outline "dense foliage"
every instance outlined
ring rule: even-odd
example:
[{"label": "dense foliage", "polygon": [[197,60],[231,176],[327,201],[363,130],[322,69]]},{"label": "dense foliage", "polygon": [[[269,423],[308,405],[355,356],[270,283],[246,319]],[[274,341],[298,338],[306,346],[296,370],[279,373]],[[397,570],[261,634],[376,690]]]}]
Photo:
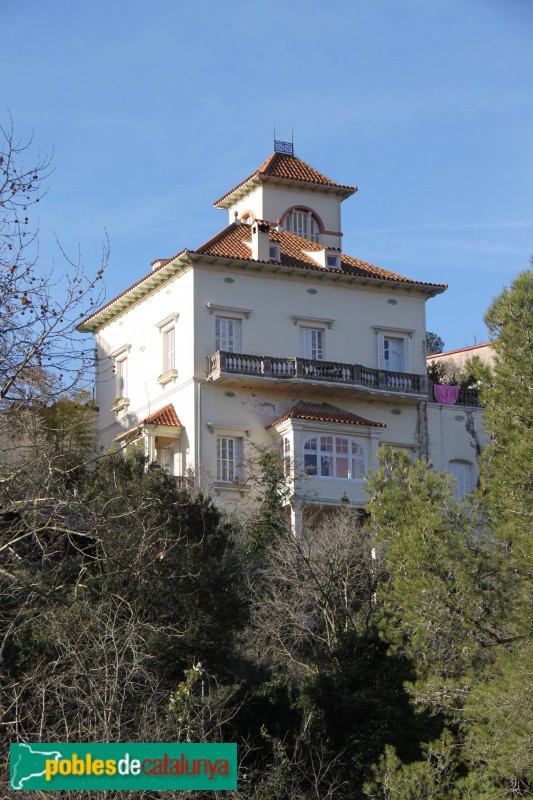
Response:
[{"label": "dense foliage", "polygon": [[[491,800],[532,796],[533,716],[531,687],[532,633],[531,469],[533,302],[532,275],[524,272],[491,306],[486,321],[496,341],[497,360],[491,380],[484,383],[487,428],[493,439],[483,454],[480,491],[466,499],[456,500],[451,478],[434,472],[424,459],[412,464],[406,453],[382,450],[379,468],[368,481],[369,499],[366,515],[347,506],[311,522],[296,539],[287,526],[285,471],[276,453],[262,454],[257,485],[260,501],[255,518],[247,521],[226,517],[198,490],[184,487],[138,455],[93,457],[94,411],[84,394],[57,397],[58,377],[26,368],[38,364],[38,349],[21,369],[4,357],[7,378],[2,420],[10,436],[1,440],[0,487],[0,769],[7,770],[8,741],[238,741],[240,767],[239,792],[227,795],[250,800],[352,800],[365,797],[383,800]],[[66,792],[62,797],[82,799],[87,793]],[[138,792],[130,797],[155,798],[157,793]],[[41,386],[37,399],[28,387]]]}]

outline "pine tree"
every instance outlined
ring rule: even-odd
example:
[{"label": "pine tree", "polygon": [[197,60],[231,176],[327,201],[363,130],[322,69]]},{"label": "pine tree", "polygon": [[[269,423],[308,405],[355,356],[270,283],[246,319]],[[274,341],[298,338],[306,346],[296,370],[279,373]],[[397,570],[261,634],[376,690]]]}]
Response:
[{"label": "pine tree", "polygon": [[532,611],[532,481],[533,273],[525,271],[494,301],[485,318],[497,353],[491,381],[484,386],[485,426],[492,439],[483,454],[480,492],[466,504],[453,500],[448,478],[433,474],[429,464],[422,462],[411,466],[407,457],[390,451],[382,453],[382,466],[370,481],[372,525],[380,556],[389,573],[377,596],[383,601],[382,634],[392,649],[411,658],[417,675],[410,689],[415,705],[440,712],[447,726],[439,739],[425,744],[426,759],[404,765],[390,749],[376,768],[375,780],[366,786],[366,795],[375,798],[497,798],[526,797],[533,793],[531,746],[533,738],[533,708],[531,682],[533,616]]},{"label": "pine tree", "polygon": [[518,275],[511,287],[495,299],[485,318],[488,328],[495,339],[493,344],[496,354],[492,384],[484,393],[486,408],[484,417],[486,429],[492,440],[485,450],[482,459],[482,478],[485,495],[484,499],[490,527],[502,545],[502,570],[506,572],[508,599],[506,619],[508,627],[501,636],[507,638],[533,635],[533,617],[531,613],[531,597],[533,573],[533,538],[531,534],[533,517],[533,272],[527,271]]}]

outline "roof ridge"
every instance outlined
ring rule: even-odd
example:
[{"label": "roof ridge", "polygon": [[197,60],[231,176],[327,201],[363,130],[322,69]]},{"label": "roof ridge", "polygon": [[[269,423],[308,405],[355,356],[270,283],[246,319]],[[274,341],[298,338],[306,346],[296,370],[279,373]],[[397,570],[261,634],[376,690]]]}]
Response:
[{"label": "roof ridge", "polygon": [[260,173],[261,172],[268,167],[277,154],[274,151],[258,168],[254,174]]}]

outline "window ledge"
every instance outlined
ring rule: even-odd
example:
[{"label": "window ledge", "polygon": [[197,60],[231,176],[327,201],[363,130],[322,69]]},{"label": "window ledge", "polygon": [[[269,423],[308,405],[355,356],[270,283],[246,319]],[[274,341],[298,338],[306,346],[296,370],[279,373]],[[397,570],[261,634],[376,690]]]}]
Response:
[{"label": "window ledge", "polygon": [[220,494],[220,491],[239,492],[243,497],[245,493],[251,492],[251,487],[249,484],[241,483],[237,481],[231,482],[216,481],[212,484],[216,494]]},{"label": "window ledge", "polygon": [[128,398],[117,398],[114,403],[112,407],[112,411],[116,413],[129,407],[130,401]]},{"label": "window ledge", "polygon": [[334,481],[351,485],[356,484],[360,484],[364,483],[364,478],[343,478],[332,476],[305,475],[303,479],[309,479],[329,481]]},{"label": "window ledge", "polygon": [[156,379],[158,383],[163,386],[167,384],[176,380],[178,373],[176,369],[173,369],[161,375]]}]

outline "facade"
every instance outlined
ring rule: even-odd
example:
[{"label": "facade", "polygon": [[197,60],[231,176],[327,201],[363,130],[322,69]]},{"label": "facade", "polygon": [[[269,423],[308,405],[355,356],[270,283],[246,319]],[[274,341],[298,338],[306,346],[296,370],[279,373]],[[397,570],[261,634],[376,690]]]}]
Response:
[{"label": "facade", "polygon": [[88,318],[78,328],[96,334],[97,388],[100,448],[142,446],[148,456],[179,477],[193,473],[225,506],[238,507],[254,494],[252,477],[259,452],[275,447],[282,453],[290,492],[290,506],[295,527],[305,506],[335,506],[347,501],[359,507],[365,503],[364,475],[376,466],[376,452],[381,442],[408,450],[413,456],[428,455],[437,469],[450,469],[460,480],[460,491],[474,485],[477,469],[470,429],[481,438],[481,410],[475,405],[458,407],[429,401],[425,353],[425,302],[444,292],[447,286],[415,281],[342,253],[341,204],[356,192],[356,187],[336,183],[294,156],[291,146],[276,142],[276,151],[256,171],[217,201],[214,206],[229,213],[229,225],[202,246],[153,263],[151,272]]},{"label": "facade", "polygon": [[495,357],[494,347],[491,342],[479,344],[427,356],[427,360],[428,364],[442,364],[445,368],[448,375],[460,374],[465,368],[469,361],[473,359],[478,359],[485,365],[491,368],[494,363]]}]

